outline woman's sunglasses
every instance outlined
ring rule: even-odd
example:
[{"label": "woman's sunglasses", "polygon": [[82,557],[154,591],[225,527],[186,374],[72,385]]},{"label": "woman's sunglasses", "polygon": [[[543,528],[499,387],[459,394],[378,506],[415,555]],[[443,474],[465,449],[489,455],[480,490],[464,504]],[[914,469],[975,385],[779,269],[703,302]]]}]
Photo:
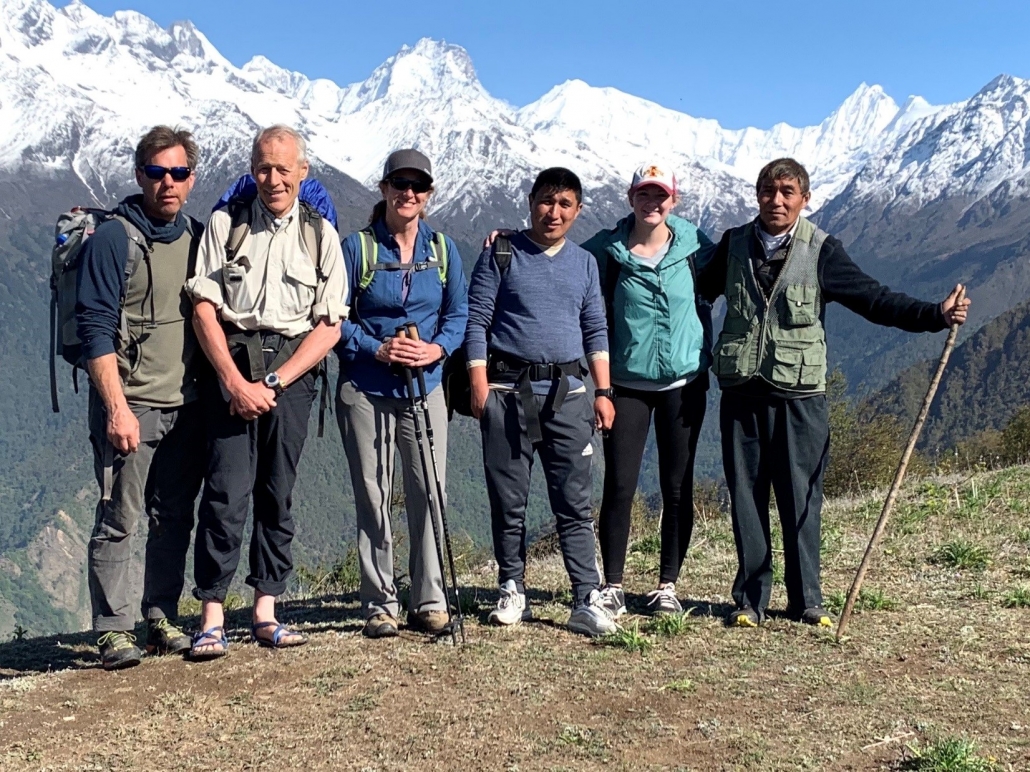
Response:
[{"label": "woman's sunglasses", "polygon": [[182,182],[188,179],[193,171],[188,167],[165,167],[157,165],[145,165],[140,169],[148,179],[155,181],[161,181],[167,173],[176,182]]},{"label": "woman's sunglasses", "polygon": [[401,192],[411,190],[417,194],[422,194],[427,192],[432,188],[432,183],[424,180],[415,180],[399,177],[392,177],[387,181],[393,189]]}]

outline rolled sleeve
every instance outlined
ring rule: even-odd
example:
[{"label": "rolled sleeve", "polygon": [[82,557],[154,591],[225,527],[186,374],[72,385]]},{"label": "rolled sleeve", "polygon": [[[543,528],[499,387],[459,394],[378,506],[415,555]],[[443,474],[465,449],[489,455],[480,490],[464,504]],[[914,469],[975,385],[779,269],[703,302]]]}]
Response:
[{"label": "rolled sleeve", "polygon": [[316,289],[315,300],[312,309],[312,321],[316,324],[323,319],[330,325],[335,325],[349,315],[347,270],[344,263],[339,236],[329,221],[323,219],[320,264],[322,276]]},{"label": "rolled sleeve", "polygon": [[210,302],[220,311],[225,301],[222,271],[225,262],[225,245],[230,225],[229,215],[222,209],[212,214],[207,224],[198,250],[195,275],[186,281],[184,288],[188,296],[195,302],[202,300]]}]

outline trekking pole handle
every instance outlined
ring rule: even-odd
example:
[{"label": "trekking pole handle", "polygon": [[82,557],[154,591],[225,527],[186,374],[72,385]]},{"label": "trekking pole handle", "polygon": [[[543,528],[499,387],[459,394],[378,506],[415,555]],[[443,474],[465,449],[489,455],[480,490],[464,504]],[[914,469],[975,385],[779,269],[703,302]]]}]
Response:
[{"label": "trekking pole handle", "polygon": [[417,325],[413,322],[410,322],[405,325],[405,327],[407,334],[411,339],[416,341],[420,341],[420,337]]}]

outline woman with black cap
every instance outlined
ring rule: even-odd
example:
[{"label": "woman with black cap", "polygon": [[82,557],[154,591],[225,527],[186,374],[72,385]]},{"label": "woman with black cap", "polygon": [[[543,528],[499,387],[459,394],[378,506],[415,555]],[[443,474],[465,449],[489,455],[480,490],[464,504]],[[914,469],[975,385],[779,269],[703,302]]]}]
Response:
[{"label": "woman with black cap", "polygon": [[[425,209],[434,187],[430,159],[415,149],[402,149],[389,154],[379,186],[383,199],[374,206],[369,226],[343,240],[343,252],[350,283],[351,319],[344,322],[338,352],[341,366],[337,402],[337,416],[350,468],[355,498],[361,580],[359,594],[366,621],[363,633],[372,639],[397,635],[400,606],[394,575],[392,512],[395,451],[400,451],[405,502],[409,529],[411,590],[407,621],[413,628],[430,633],[443,632],[447,625],[447,606],[426,491],[422,468],[403,368],[423,367],[441,482],[446,477],[447,414],[441,381],[443,360],[462,344],[468,315],[467,294],[461,259],[454,242],[425,223]],[[407,324],[417,324],[419,340],[397,336],[394,331]]]}]

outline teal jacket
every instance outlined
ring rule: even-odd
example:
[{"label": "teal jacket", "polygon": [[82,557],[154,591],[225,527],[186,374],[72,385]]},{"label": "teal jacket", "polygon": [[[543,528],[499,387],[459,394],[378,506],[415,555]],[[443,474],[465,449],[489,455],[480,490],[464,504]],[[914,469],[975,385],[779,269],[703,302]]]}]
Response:
[{"label": "teal jacket", "polygon": [[609,348],[611,372],[613,381],[649,381],[663,385],[703,371],[711,365],[711,310],[709,305],[697,297],[694,283],[695,263],[699,252],[709,256],[714,246],[706,235],[689,221],[670,214],[666,222],[673,234],[669,252],[654,270],[630,256],[628,241],[635,218],[632,214],[618,222],[614,229],[601,231],[582,245],[597,259],[602,291],[607,290],[609,260],[618,263],[619,273],[610,301]]}]

